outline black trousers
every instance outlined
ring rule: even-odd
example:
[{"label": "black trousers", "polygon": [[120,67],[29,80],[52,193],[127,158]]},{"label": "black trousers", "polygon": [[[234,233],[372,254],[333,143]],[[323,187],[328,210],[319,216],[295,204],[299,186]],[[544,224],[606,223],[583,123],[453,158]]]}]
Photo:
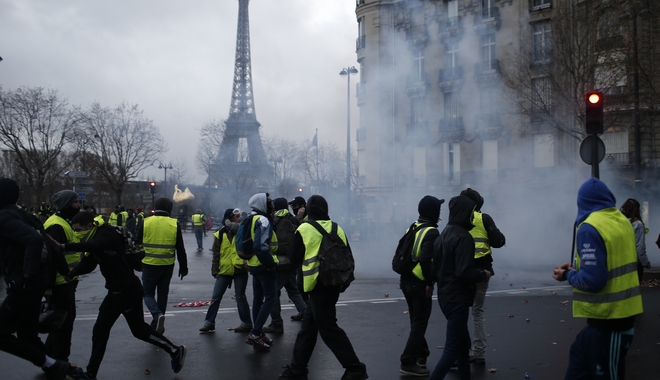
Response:
[{"label": "black trousers", "polygon": [[350,371],[357,372],[367,371],[365,365],[360,362],[349,339],[344,330],[337,325],[336,306],[340,293],[338,288],[329,288],[318,284],[309,294],[308,306],[305,310],[301,328],[295,342],[291,367],[297,373],[308,373],[307,366],[316,344],[318,335],[320,335],[323,341],[336,357],[343,367]]},{"label": "black trousers", "polygon": [[61,328],[55,331],[49,333],[45,343],[47,352],[52,358],[65,361],[69,361],[71,342],[73,327],[76,315],[75,294],[78,283],[78,279],[64,284],[56,285],[52,286],[52,295],[48,297],[49,307],[55,310],[63,310],[67,312],[67,316]]},{"label": "black trousers", "polygon": [[9,285],[7,291],[7,295],[0,307],[0,350],[29,361],[36,366],[42,366],[45,361],[45,347],[38,335],[38,322],[41,306],[41,302],[45,289],[41,287],[38,288],[18,289]]},{"label": "black trousers", "polygon": [[95,378],[105,353],[111,329],[114,324],[121,314],[123,315],[133,335],[137,338],[161,348],[172,356],[176,350],[176,346],[161,334],[157,333],[149,324],[145,322],[144,317],[142,300],[143,290],[139,280],[135,277],[135,282],[123,291],[118,293],[108,292],[99,309],[99,313],[93,329],[92,344],[92,351],[90,359],[86,369],[89,374]]},{"label": "black trousers", "polygon": [[414,365],[418,358],[427,358],[430,354],[425,335],[432,309],[432,297],[426,297],[426,286],[422,283],[408,283],[402,282],[400,286],[408,305],[409,316],[410,320],[410,333],[405,347],[400,359],[402,365]]}]

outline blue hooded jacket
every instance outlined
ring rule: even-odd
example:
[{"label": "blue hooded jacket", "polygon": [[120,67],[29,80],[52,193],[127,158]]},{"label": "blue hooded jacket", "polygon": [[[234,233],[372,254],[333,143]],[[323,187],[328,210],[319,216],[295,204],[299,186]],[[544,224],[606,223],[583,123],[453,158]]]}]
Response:
[{"label": "blue hooded jacket", "polygon": [[[588,224],[583,224],[578,228],[576,239],[576,246],[579,250],[581,261],[579,271],[573,269],[567,273],[567,280],[574,287],[580,290],[590,292],[598,292],[606,285],[608,277],[607,254],[603,239],[594,227]],[[616,207],[616,199],[605,183],[596,178],[590,178],[582,184],[579,190],[577,199],[578,211],[575,225],[580,225],[591,213],[608,208]]]}]

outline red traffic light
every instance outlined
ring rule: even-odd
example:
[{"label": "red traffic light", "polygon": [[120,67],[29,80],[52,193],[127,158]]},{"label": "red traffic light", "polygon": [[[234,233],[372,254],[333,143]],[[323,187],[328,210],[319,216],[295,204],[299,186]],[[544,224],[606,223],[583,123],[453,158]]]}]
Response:
[{"label": "red traffic light", "polygon": [[154,182],[150,182],[150,187],[152,187],[152,188],[156,186],[156,183]]},{"label": "red traffic light", "polygon": [[302,191],[303,193],[303,188],[301,187],[300,187],[296,190],[301,193]]},{"label": "red traffic light", "polygon": [[599,94],[595,93],[591,93],[593,94],[588,94],[587,98],[588,102],[592,104],[596,104],[599,103],[601,98]]}]

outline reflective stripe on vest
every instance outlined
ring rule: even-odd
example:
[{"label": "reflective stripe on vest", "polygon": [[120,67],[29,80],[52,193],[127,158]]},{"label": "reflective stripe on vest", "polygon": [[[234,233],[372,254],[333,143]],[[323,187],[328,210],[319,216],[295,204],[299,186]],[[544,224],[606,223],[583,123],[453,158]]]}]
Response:
[{"label": "reflective stripe on vest", "polygon": [[473,223],[474,227],[469,231],[471,235],[474,239],[475,245],[475,254],[474,258],[477,259],[485,256],[492,253],[491,247],[490,246],[487,232],[483,223],[483,215],[479,212],[475,211],[473,214]]},{"label": "reflective stripe on vest", "polygon": [[243,268],[245,261],[237,255],[235,242],[236,236],[234,235],[230,241],[226,232],[221,233],[220,231],[216,231],[213,236],[220,241],[219,262],[218,274],[223,275],[231,276],[235,273],[235,268]]},{"label": "reflective stripe on vest", "polygon": [[[578,231],[582,224],[588,224],[595,228],[605,243],[607,254],[608,281],[602,290],[594,293],[581,291],[574,288],[573,311],[574,317],[602,319],[618,319],[632,316],[643,313],[643,308],[637,272],[637,256],[634,231],[631,224],[617,208],[608,208],[591,213],[583,223],[578,226]],[[580,268],[581,261],[579,249],[576,253],[576,270]]]},{"label": "reflective stripe on vest", "polygon": [[[421,252],[421,246],[424,238],[427,233],[432,227],[423,227],[416,232],[413,246],[411,254],[413,262],[417,263],[413,269],[412,273],[419,279],[423,281],[425,280],[422,271],[421,264],[419,263],[419,259]],[[415,223],[415,228],[421,224],[419,223]]]},{"label": "reflective stripe on vest", "polygon": [[168,216],[153,216],[144,219],[143,234],[143,246],[145,250],[145,256],[141,263],[152,265],[161,266],[166,265],[173,265],[175,261],[175,253],[177,234],[177,220]]},{"label": "reflective stripe on vest", "polygon": [[[271,237],[267,240],[269,243],[269,249],[273,258],[274,262],[278,263],[279,261],[277,257],[274,253],[277,249],[277,238],[274,232],[271,229]],[[253,241],[253,246],[259,243],[254,241],[255,231],[254,233],[257,220],[262,216],[258,214],[252,218],[251,229],[251,237]],[[262,265],[262,264],[255,253],[247,262],[248,266],[257,267]]]},{"label": "reflective stripe on vest", "polygon": [[[303,283],[303,288],[304,292],[309,292],[315,288],[317,281],[319,268],[318,255],[322,239],[322,235],[315,227],[308,223],[301,223],[297,230],[301,237],[305,248],[305,253],[302,265]],[[332,220],[317,220],[316,222],[329,233],[332,231]],[[347,241],[344,231],[339,225],[337,228],[337,234],[346,245]]]},{"label": "reflective stripe on vest", "polygon": [[[76,236],[70,224],[64,219],[56,214],[52,214],[44,223],[44,229],[47,229],[52,226],[57,225],[61,226],[65,233],[66,238],[68,243],[76,243],[80,241]],[[71,267],[80,262],[81,256],[81,252],[64,252],[65,259],[70,268]],[[56,273],[56,285],[66,284],[67,282],[61,274]],[[78,279],[78,276],[75,276],[72,280]]]},{"label": "reflective stripe on vest", "polygon": [[192,218],[192,222],[194,227],[202,226],[204,223],[202,220],[203,215],[201,214],[193,214],[191,218]]}]

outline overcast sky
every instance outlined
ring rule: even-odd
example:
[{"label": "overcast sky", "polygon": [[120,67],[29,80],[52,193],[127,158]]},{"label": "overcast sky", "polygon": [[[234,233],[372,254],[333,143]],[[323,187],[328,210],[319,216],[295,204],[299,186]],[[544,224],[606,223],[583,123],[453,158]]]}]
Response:
[{"label": "overcast sky", "polygon": [[[170,149],[163,155],[164,163],[184,158],[195,182],[201,183],[203,177],[196,172],[194,157],[201,125],[212,119],[224,119],[228,116],[233,76],[238,9],[238,0],[121,0],[105,1],[73,0],[44,1],[32,0],[0,0],[0,32],[3,37],[0,43],[0,84],[6,90],[22,86],[55,88],[72,103],[87,107],[95,100],[106,106],[114,106],[125,100],[137,104],[160,129]],[[342,68],[357,65],[355,50],[357,31],[354,0],[251,0],[249,9],[254,96],[257,119],[262,125],[262,137],[275,136],[298,140],[311,140],[317,127],[321,143],[331,141],[345,151],[346,133],[346,78],[338,76]],[[358,111],[354,95],[356,76],[351,79],[352,117],[352,142],[358,125]],[[161,180],[162,170],[152,169],[144,173]]]}]

